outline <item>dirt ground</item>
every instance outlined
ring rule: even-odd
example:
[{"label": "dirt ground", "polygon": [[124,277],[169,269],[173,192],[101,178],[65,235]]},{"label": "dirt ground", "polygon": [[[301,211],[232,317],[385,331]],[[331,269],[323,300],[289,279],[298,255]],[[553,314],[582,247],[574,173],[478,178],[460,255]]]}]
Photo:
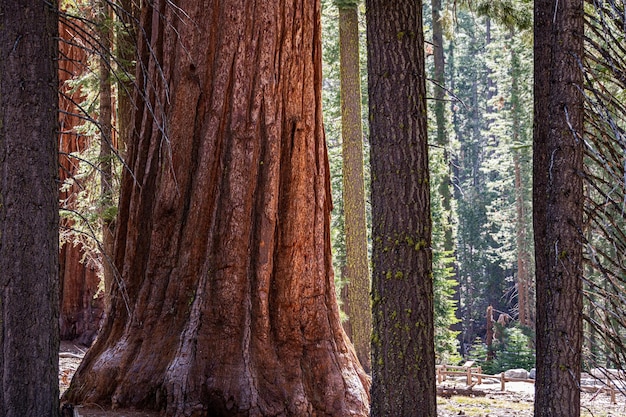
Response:
[{"label": "dirt ground", "polygon": [[[453,395],[449,398],[438,397],[438,417],[466,416],[477,417],[533,417],[534,392],[534,384],[522,382],[506,382],[506,391],[500,391],[500,382],[495,379],[473,387],[474,395]],[[582,393],[581,394],[581,417],[626,417],[626,396],[616,392],[616,404],[612,404],[609,393]],[[447,382],[442,386],[449,387],[456,387],[465,390],[466,386],[464,382]]]},{"label": "dirt ground", "polygon": [[[460,395],[452,393],[449,398],[440,395],[437,400],[438,408],[438,417],[466,416],[471,417],[533,417],[534,385],[529,383],[519,382],[506,382],[506,391],[500,391],[500,382],[496,380],[488,380],[468,391],[463,378],[456,381],[450,379],[437,387],[447,392],[456,390],[464,393]],[[618,392],[616,396],[616,404],[612,404],[608,393],[582,393],[581,402],[581,413],[583,417],[626,417],[626,397]],[[85,351],[84,347],[67,342],[62,342],[61,346],[59,380],[62,393],[67,389],[74,373],[78,367]],[[110,411],[96,404],[75,406],[73,417],[163,417],[159,413],[129,410],[120,410]]]}]

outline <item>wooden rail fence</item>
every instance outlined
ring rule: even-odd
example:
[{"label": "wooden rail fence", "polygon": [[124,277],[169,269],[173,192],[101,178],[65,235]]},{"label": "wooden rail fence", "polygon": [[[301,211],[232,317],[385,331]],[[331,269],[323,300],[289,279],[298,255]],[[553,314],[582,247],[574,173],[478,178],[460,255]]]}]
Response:
[{"label": "wooden rail fence", "polygon": [[[466,385],[471,386],[482,384],[483,378],[499,379],[501,391],[505,391],[506,382],[518,382],[535,383],[535,379],[516,378],[506,377],[505,372],[501,372],[500,375],[495,375],[483,374],[480,366],[474,366],[474,361],[469,361],[460,366],[448,365],[437,365],[436,368],[437,383],[440,384],[447,379],[448,375],[457,376],[466,376]],[[605,386],[581,386],[581,390],[587,392],[609,392],[612,404],[616,404],[616,389],[613,383],[609,380]],[[476,382],[473,382],[475,377]]]}]

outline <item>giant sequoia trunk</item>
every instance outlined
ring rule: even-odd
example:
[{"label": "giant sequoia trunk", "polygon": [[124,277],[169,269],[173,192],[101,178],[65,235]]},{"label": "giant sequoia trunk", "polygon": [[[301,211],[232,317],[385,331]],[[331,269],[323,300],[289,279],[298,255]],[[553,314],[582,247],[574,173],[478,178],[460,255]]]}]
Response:
[{"label": "giant sequoia trunk", "polygon": [[583,106],[581,61],[583,52],[583,0],[576,0],[556,3],[550,0],[536,0],[535,5],[534,131],[533,146],[533,220],[535,243],[537,315],[536,319],[537,349],[537,371],[535,405],[535,416],[558,417],[575,417],[580,415],[580,395],[579,384],[581,368],[582,326],[582,254],[583,188],[582,179],[583,157]]},{"label": "giant sequoia trunk", "polygon": [[111,304],[101,333],[75,376],[66,399],[73,401],[166,410],[168,416],[368,415],[368,381],[341,326],[334,291],[329,234],[330,196],[328,166],[322,123],[321,98],[320,3],[316,0],[270,2],[243,0],[197,2],[192,0],[179,1],[176,7],[163,0],[143,9],[139,45],[140,61],[137,84],[146,90],[135,111],[135,136],[129,145],[127,162],[133,171],[124,173],[114,253],[119,274],[111,291]]},{"label": "giant sequoia trunk", "polygon": [[38,0],[25,0],[18,2],[0,2],[0,123],[0,417],[53,417],[59,414],[58,361],[58,190],[56,182],[57,174],[57,71],[56,64],[57,12],[51,5]]},{"label": "giant sequoia trunk", "polygon": [[421,1],[409,0],[388,1],[384,0],[367,0],[368,59],[372,181],[372,210],[373,262],[372,417],[419,416],[436,417],[433,291],[430,202],[427,138],[426,96]]}]

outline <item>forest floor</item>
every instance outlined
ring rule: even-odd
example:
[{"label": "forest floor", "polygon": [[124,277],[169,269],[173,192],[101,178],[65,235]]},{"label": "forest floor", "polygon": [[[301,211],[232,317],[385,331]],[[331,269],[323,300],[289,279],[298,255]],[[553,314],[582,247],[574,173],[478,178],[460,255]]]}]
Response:
[{"label": "forest floor", "polygon": [[[464,416],[469,417],[533,417],[534,385],[529,383],[519,382],[506,382],[506,391],[500,391],[500,382],[495,379],[486,381],[468,390],[462,377],[457,381],[448,379],[445,383],[438,385],[440,393],[437,400],[438,417]],[[593,394],[589,393],[581,393],[581,416],[586,417],[626,417],[626,397],[620,393],[616,394],[616,404],[612,404],[608,393]],[[72,343],[62,342],[60,363],[59,378],[61,393],[67,389],[74,373],[78,367],[85,349]],[[75,407],[75,416],[84,417],[162,417],[159,413],[142,411],[124,410],[109,411],[95,404]]]},{"label": "forest floor", "polygon": [[[475,386],[471,390],[467,389],[464,378],[459,378],[458,382],[447,381],[443,384],[438,384],[439,392],[443,389],[447,392],[457,389],[462,394],[447,396],[438,395],[437,401],[438,417],[468,416],[475,417],[532,417],[534,406],[534,384],[523,382],[506,382],[506,391],[500,391],[500,382],[494,379]],[[581,417],[626,417],[626,397],[618,392],[616,394],[616,404],[612,404],[609,393],[590,393],[582,392],[581,397]]]}]

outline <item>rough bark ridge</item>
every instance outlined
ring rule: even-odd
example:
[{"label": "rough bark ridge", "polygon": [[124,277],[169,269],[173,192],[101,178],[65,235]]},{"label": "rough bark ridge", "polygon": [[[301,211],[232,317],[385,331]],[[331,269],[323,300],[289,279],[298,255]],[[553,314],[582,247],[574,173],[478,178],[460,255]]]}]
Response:
[{"label": "rough bark ridge", "polygon": [[0,2],[0,130],[0,415],[6,417],[58,417],[58,350],[59,346],[58,329],[58,227],[57,148],[58,105],[56,90],[58,84],[56,63],[57,15],[53,7],[39,0],[25,0],[18,2]]},{"label": "rough bark ridge", "polygon": [[165,410],[168,416],[307,416],[368,415],[368,381],[341,326],[334,291],[329,234],[329,172],[322,126],[321,99],[320,3],[316,0],[281,1],[273,2],[238,0],[200,2],[185,0],[176,5],[160,0],[142,10],[143,37],[139,40],[140,62],[137,83],[145,86],[146,95],[134,115],[136,135],[129,147],[128,162],[134,173],[124,175],[116,236],[115,259],[120,275],[101,334],[72,382],[67,400]]},{"label": "rough bark ridge", "polygon": [[583,155],[583,120],[582,71],[579,65],[583,52],[583,0],[576,0],[557,3],[551,0],[536,0],[535,5],[534,133],[533,144],[534,155],[533,162],[533,222],[535,242],[537,303],[536,331],[537,337],[537,371],[535,405],[535,416],[558,417],[575,417],[580,415],[580,397],[579,384],[581,368],[582,318],[582,251],[583,189],[582,181]]},{"label": "rough bark ridge", "polygon": [[349,319],[347,326],[360,362],[368,372],[371,367],[371,337],[372,327],[370,293],[370,278],[367,241],[367,232],[363,162],[363,142],[361,102],[361,84],[359,51],[358,4],[344,5],[339,4],[340,67],[341,79],[342,139],[343,173],[343,192],[346,251],[346,262],[344,276],[347,280],[347,302],[345,306]]},{"label": "rough bark ridge", "polygon": [[412,0],[389,1],[381,0],[367,0],[368,60],[372,179],[373,275],[372,289],[373,303],[372,372],[372,416],[436,416],[435,357],[434,353],[433,296],[430,203],[427,137],[426,96],[421,2]]}]

